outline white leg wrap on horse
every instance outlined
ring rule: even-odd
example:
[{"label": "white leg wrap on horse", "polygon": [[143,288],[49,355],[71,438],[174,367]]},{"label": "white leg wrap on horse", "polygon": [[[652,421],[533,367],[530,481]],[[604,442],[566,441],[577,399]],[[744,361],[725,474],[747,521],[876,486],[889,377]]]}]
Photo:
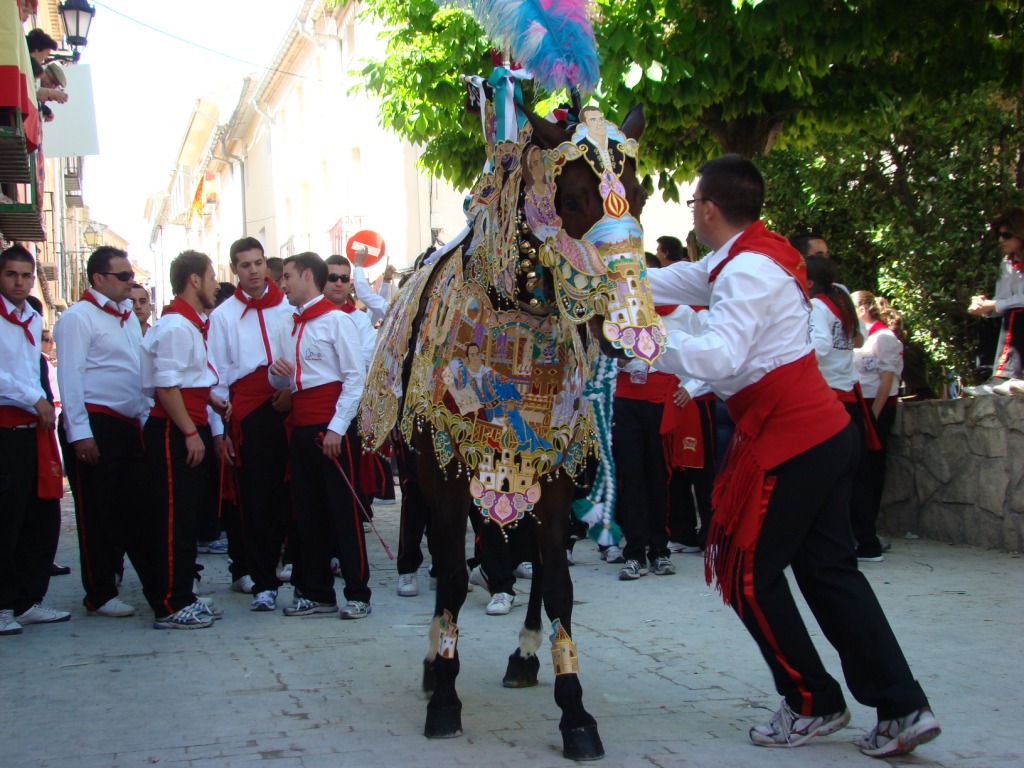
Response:
[{"label": "white leg wrap on horse", "polygon": [[440,617],[434,617],[428,629],[428,650],[426,657],[427,663],[432,662],[437,655],[440,643]]},{"label": "white leg wrap on horse", "polygon": [[561,624],[559,619],[555,619],[552,623],[553,632],[550,637],[551,641],[551,650],[555,676],[566,674],[578,674],[579,667],[576,643],[572,639]]},{"label": "white leg wrap on horse", "polygon": [[519,647],[520,653],[523,658],[530,658],[536,655],[541,646],[542,638],[542,632],[539,630],[530,630],[524,626],[520,631],[519,636]]}]

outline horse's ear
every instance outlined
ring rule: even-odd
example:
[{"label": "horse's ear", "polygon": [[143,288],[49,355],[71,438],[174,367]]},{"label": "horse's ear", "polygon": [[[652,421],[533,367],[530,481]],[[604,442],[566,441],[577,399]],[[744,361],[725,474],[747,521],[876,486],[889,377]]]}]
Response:
[{"label": "horse's ear", "polygon": [[567,131],[560,126],[545,119],[523,105],[518,105],[522,110],[533,127],[533,133],[534,143],[544,149],[553,149],[568,139]]},{"label": "horse's ear", "polygon": [[627,114],[621,126],[622,133],[628,138],[639,140],[645,129],[646,123],[642,105],[638,104],[631,109]]}]

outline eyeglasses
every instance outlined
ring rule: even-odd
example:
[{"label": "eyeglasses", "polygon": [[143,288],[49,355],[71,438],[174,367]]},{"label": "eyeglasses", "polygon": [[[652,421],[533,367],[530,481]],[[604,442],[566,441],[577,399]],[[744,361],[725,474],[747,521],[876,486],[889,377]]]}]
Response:
[{"label": "eyeglasses", "polygon": [[129,282],[133,281],[135,277],[135,273],[131,271],[121,271],[119,272],[100,272],[99,274],[107,276],[113,276],[122,282]]},{"label": "eyeglasses", "polygon": [[691,210],[693,210],[697,202],[702,202],[707,201],[714,202],[708,197],[697,197],[687,200],[686,203],[687,207]]},{"label": "eyeglasses", "polygon": [[53,341],[52,337],[47,336],[43,336],[41,340],[42,343],[52,343]]},{"label": "eyeglasses", "polygon": [[1001,240],[1007,240],[1011,239],[1015,236],[1013,232],[1007,231],[1001,231],[997,234]]},{"label": "eyeglasses", "polygon": [[352,277],[348,274],[329,274],[327,277],[328,281],[333,282],[331,283],[340,281],[343,283],[348,283]]}]

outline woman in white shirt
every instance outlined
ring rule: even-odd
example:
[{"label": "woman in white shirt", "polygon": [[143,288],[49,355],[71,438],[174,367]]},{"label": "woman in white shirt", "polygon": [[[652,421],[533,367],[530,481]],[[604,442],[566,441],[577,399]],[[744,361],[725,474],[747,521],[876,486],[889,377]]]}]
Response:
[{"label": "woman in white shirt", "polygon": [[903,344],[889,328],[898,317],[893,310],[883,307],[875,296],[865,291],[858,291],[851,295],[859,318],[867,328],[868,334],[862,347],[854,351],[853,357],[861,388],[875,420],[875,428],[880,444],[880,449],[863,451],[851,499],[851,514],[859,561],[878,562],[883,559],[881,546],[876,531],[876,523],[879,511],[884,480],[887,444],[895,418],[896,394],[899,388],[903,364]]}]

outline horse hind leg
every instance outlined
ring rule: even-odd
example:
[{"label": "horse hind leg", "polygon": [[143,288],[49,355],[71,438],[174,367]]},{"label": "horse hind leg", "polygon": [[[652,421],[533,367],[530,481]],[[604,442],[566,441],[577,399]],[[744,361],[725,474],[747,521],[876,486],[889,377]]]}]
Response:
[{"label": "horse hind leg", "polygon": [[428,706],[424,734],[428,739],[453,738],[462,734],[461,711],[462,705],[455,690],[455,681],[460,669],[457,647],[458,629],[449,611],[445,610],[442,616],[433,618],[429,632],[430,640],[427,657],[424,662],[424,690],[434,691]]}]

